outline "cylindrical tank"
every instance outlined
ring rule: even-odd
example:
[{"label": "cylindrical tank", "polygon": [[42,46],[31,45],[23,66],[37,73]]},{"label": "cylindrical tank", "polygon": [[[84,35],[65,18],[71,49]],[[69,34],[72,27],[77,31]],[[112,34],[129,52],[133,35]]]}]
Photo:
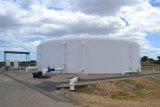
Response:
[{"label": "cylindrical tank", "polygon": [[66,73],[77,73],[82,72],[94,74],[105,73],[121,73],[124,71],[131,71],[136,72],[141,70],[140,59],[140,47],[138,43],[132,41],[120,39],[116,39],[104,37],[62,37],[60,38],[59,38],[41,43],[37,48],[37,62],[38,70],[42,70],[48,67],[48,66],[56,68],[63,68],[65,74]]}]

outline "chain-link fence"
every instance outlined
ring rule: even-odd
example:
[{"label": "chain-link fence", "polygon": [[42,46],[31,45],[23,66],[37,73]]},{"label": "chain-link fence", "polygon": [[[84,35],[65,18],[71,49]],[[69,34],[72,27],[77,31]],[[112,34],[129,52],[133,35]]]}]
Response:
[{"label": "chain-link fence", "polygon": [[[29,66],[36,66],[36,62],[19,62],[19,66],[20,68],[24,68],[24,69]],[[5,65],[5,63],[4,62],[0,62],[0,68],[4,67]],[[13,66],[13,62],[11,62],[11,66]]]}]

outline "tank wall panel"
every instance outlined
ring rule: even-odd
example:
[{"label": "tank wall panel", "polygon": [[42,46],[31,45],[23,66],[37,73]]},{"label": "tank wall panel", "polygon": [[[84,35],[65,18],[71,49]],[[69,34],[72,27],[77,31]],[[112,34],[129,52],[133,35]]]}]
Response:
[{"label": "tank wall panel", "polygon": [[112,41],[90,41],[88,42],[87,43],[87,51],[86,67],[86,71],[90,73],[99,73],[97,72],[106,73],[118,73],[129,69],[128,64],[128,57],[125,57],[130,53],[125,49],[128,47],[127,44],[123,43],[116,43]]},{"label": "tank wall panel", "polygon": [[52,67],[59,68],[63,66],[63,60],[62,58],[63,54],[62,56],[63,52],[63,47],[62,43],[58,42],[49,42],[51,43],[44,44],[41,46],[40,47],[40,61],[39,61],[41,66],[40,69],[42,70],[48,67],[48,66]]},{"label": "tank wall panel", "polygon": [[[52,41],[46,42],[42,44],[37,47],[37,62],[38,70],[42,70],[48,67],[49,66],[57,68],[63,68],[64,66],[64,60],[66,64],[66,67],[65,72],[72,73],[82,72],[83,68],[85,73],[121,73],[122,71],[126,71],[130,70],[131,67],[133,71],[137,71],[137,69],[140,69],[140,49],[139,45],[133,42],[123,41],[119,40],[105,39],[96,39],[84,38],[76,39],[72,38],[74,39],[59,39]],[[66,43],[65,48],[65,53],[64,50],[64,42]],[[85,47],[83,46],[83,42],[85,42]]]},{"label": "tank wall panel", "polygon": [[81,72],[82,68],[82,42],[80,41],[68,41],[70,42],[65,42],[67,43],[66,52],[67,53],[66,56],[66,68],[67,72],[71,72],[72,73],[77,72]]},{"label": "tank wall panel", "polygon": [[139,46],[136,44],[132,45],[133,50],[132,48],[132,62],[133,60],[132,67],[133,71],[137,71],[139,69],[140,70],[141,69],[140,58],[140,46]]}]

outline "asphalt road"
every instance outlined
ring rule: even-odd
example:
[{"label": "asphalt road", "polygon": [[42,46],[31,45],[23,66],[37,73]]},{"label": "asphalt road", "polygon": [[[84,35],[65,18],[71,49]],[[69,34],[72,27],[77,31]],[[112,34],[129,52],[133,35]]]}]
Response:
[{"label": "asphalt road", "polygon": [[26,86],[25,85],[18,82],[13,79],[9,78],[9,77],[4,75],[0,73],[0,107],[70,107],[75,106],[70,103],[57,101],[48,97],[41,93],[33,89]]}]

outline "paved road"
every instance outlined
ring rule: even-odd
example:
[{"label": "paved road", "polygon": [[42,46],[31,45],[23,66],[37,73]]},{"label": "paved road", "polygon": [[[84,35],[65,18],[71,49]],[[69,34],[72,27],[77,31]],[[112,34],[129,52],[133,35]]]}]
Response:
[{"label": "paved road", "polygon": [[7,76],[4,75],[0,73],[0,107],[70,107],[74,106],[70,103],[64,102],[59,102],[48,97],[42,94],[37,91],[30,88],[12,79]]}]

